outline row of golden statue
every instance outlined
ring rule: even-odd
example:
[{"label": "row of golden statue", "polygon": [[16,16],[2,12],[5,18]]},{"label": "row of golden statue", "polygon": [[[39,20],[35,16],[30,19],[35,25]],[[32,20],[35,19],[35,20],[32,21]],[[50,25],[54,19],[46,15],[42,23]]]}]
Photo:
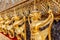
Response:
[{"label": "row of golden statue", "polygon": [[[26,18],[26,14],[25,16],[23,12],[23,14],[21,13],[16,13],[15,9],[14,12],[15,13],[6,13],[8,12],[0,14],[0,32],[4,33],[6,36],[8,34],[10,38],[18,37],[16,38],[19,40],[24,40],[22,39],[27,40],[46,40],[47,35],[49,38],[49,40],[51,40],[51,32],[50,34],[52,24],[53,22],[53,17],[54,19],[52,12],[52,10],[49,10],[47,14],[48,14],[48,16],[45,20],[41,20],[41,16],[42,16],[40,12],[36,11],[34,11],[30,14],[29,15],[27,18],[27,19]],[[27,32],[26,32],[26,19],[28,21],[29,24],[27,24],[28,25],[30,25],[30,28],[31,35],[29,34],[30,35],[30,39],[26,39]],[[46,26],[48,25],[48,27],[46,29],[45,26]],[[44,28],[45,28],[45,29],[44,30]],[[28,30],[29,30],[29,29],[28,28]],[[29,27],[29,26],[28,26],[28,27]]]}]

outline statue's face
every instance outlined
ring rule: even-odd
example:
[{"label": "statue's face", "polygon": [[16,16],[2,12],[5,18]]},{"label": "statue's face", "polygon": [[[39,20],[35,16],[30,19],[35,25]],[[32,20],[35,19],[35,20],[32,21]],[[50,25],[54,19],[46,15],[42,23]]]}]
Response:
[{"label": "statue's face", "polygon": [[41,19],[41,13],[37,12],[33,12],[31,15],[33,20],[36,20]]}]

